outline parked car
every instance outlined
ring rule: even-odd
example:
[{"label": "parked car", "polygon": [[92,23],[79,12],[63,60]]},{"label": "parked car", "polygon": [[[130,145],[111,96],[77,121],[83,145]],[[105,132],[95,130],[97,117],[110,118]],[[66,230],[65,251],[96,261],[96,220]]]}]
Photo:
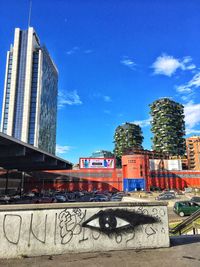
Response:
[{"label": "parked car", "polygon": [[175,198],[176,195],[174,190],[165,190],[159,195],[173,195]]},{"label": "parked car", "polygon": [[91,201],[96,202],[109,201],[110,200],[109,197],[103,194],[98,194],[94,195],[94,196]]},{"label": "parked car", "polygon": [[4,200],[5,199],[0,199],[0,205],[3,205],[8,204],[8,201]]},{"label": "parked car", "polygon": [[164,191],[157,196],[159,197],[156,197],[156,200],[162,200],[175,199],[176,197],[175,193],[173,192],[175,191]]},{"label": "parked car", "polygon": [[191,201],[195,202],[200,203],[200,197],[194,196],[196,197],[192,197],[190,201]]},{"label": "parked car", "polygon": [[185,188],[184,192],[185,190],[185,193],[192,193],[192,188],[190,187],[186,187],[188,188]]},{"label": "parked car", "polygon": [[119,191],[113,194],[116,195],[124,197],[122,196],[128,196],[130,194],[128,193],[123,191]]},{"label": "parked car", "polygon": [[89,202],[93,200],[93,197],[89,195],[86,195],[82,196],[75,201],[79,202]]},{"label": "parked car", "polygon": [[68,201],[67,197],[61,194],[59,194],[61,195],[57,194],[55,195],[54,196],[54,197],[57,201],[59,203],[67,202]]},{"label": "parked car", "polygon": [[110,198],[110,200],[111,202],[120,201],[122,200],[123,196],[119,195],[112,195]]},{"label": "parked car", "polygon": [[155,186],[150,186],[150,191],[158,191],[159,192],[163,190],[159,187]]},{"label": "parked car", "polygon": [[31,204],[32,202],[32,200],[27,198],[21,198],[19,199],[13,200],[13,199],[9,201],[9,204]]},{"label": "parked car", "polygon": [[164,193],[166,194],[162,194],[157,197],[156,196],[156,200],[166,200],[175,199],[176,198],[175,195],[168,193]]},{"label": "parked car", "polygon": [[190,201],[179,201],[174,204],[174,208],[173,209],[175,213],[182,217],[186,215],[190,215],[200,209],[200,205],[194,202]]},{"label": "parked car", "polygon": [[178,189],[176,189],[175,194],[178,195],[184,195],[183,191],[182,191]]},{"label": "parked car", "polygon": [[34,198],[32,203],[36,204],[49,203],[54,203],[58,201],[54,198],[50,197],[39,197],[35,199]]}]

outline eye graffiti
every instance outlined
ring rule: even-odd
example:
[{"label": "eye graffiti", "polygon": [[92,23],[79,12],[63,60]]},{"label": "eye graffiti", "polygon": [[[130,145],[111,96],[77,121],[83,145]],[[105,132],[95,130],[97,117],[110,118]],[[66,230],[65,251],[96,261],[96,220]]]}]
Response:
[{"label": "eye graffiti", "polygon": [[133,231],[135,227],[145,224],[152,224],[160,221],[159,220],[158,218],[147,215],[136,213],[135,211],[131,211],[124,209],[117,209],[115,210],[109,209],[107,210],[102,210],[97,213],[87,220],[82,223],[82,227],[84,227],[92,229],[107,235],[110,236],[114,234],[125,233],[129,233]]}]

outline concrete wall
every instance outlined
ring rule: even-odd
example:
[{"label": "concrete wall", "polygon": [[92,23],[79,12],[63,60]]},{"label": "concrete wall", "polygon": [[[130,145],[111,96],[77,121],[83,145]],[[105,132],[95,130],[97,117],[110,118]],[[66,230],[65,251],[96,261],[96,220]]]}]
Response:
[{"label": "concrete wall", "polygon": [[91,203],[51,204],[0,206],[0,238],[1,242],[0,251],[0,258],[8,258],[22,256],[60,254],[69,252],[98,251],[120,250],[127,249],[156,248],[169,246],[168,221],[167,206],[162,203],[111,203]]}]

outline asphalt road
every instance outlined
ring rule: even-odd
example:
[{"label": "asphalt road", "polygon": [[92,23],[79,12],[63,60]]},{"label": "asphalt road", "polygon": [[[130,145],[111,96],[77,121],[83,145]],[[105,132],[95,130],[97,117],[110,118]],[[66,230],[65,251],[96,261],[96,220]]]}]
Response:
[{"label": "asphalt road", "polygon": [[[162,202],[164,202],[168,203],[168,212],[169,222],[176,222],[180,221],[180,222],[186,218],[186,215],[185,217],[181,217],[174,213],[173,208],[174,204],[176,201],[187,200],[188,198],[184,196],[181,196],[181,197],[171,200],[163,201],[162,199]],[[138,198],[138,196],[134,196],[134,195],[129,197],[125,197],[124,196],[123,201],[127,202],[125,201],[132,202],[130,201],[140,202],[144,202],[142,201],[148,202],[152,202],[156,201],[157,202],[159,200],[155,200],[155,196],[150,197],[146,198]]]},{"label": "asphalt road", "polygon": [[184,220],[186,217],[187,219],[187,216],[183,217],[178,216],[175,212],[174,214],[173,207],[168,207],[168,214],[169,222],[176,222]]}]

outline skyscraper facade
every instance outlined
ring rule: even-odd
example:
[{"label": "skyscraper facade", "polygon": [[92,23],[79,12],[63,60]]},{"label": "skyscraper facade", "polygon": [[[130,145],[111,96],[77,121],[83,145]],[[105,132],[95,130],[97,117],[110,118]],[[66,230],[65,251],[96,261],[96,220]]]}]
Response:
[{"label": "skyscraper facade", "polygon": [[177,155],[185,155],[185,141],[184,137],[185,133],[184,110],[184,106],[170,99],[166,98],[162,98],[153,102],[150,106],[151,110],[150,113],[152,117],[151,126],[152,124],[151,130],[153,134],[153,145],[152,147],[155,151],[167,153],[172,156]]},{"label": "skyscraper facade", "polygon": [[5,74],[4,93],[2,109],[1,131],[6,134],[14,137],[24,142],[28,143],[48,152],[53,154],[55,153],[56,137],[57,98],[58,71],[49,54],[46,48],[40,45],[40,41],[32,27],[29,27],[28,30],[21,30],[18,28],[15,29],[14,44],[7,53],[6,73]]},{"label": "skyscraper facade", "polygon": [[190,170],[200,170],[200,136],[193,136],[186,139],[186,145],[188,161],[188,166]]}]

